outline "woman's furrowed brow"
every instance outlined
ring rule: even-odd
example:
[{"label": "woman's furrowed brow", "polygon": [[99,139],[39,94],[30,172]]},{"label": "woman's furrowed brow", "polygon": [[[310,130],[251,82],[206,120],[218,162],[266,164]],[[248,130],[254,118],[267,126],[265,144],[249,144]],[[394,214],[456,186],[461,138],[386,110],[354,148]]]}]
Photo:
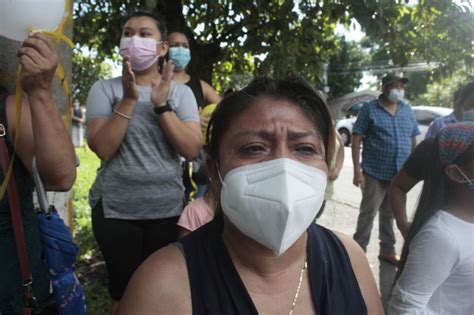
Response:
[{"label": "woman's furrowed brow", "polygon": [[[235,137],[256,136],[264,138],[270,138],[274,136],[274,132],[272,132],[261,130],[245,130],[234,133],[232,136]],[[313,137],[320,138],[320,136],[318,132],[312,131],[303,131],[299,132],[293,131],[289,131],[288,135],[290,139],[296,139],[308,137]]]},{"label": "woman's furrowed brow", "polygon": [[292,139],[298,139],[302,138],[311,137],[321,138],[318,132],[314,131],[306,131],[302,132],[289,132],[289,138]]}]

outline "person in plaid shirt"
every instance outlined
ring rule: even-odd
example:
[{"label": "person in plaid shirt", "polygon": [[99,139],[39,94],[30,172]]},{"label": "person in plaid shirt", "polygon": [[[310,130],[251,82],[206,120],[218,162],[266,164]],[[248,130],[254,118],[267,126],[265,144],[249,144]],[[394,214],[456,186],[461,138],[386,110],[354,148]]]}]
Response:
[{"label": "person in plaid shirt", "polygon": [[[379,231],[380,247],[379,258],[393,264],[397,264],[399,259],[395,252],[395,239],[393,227],[393,215],[389,202],[387,192],[391,181],[407,159],[416,144],[415,137],[420,134],[415,118],[410,106],[405,103],[404,98],[405,85],[409,79],[399,77],[393,74],[388,74],[382,80],[382,93],[379,98],[366,104],[359,113],[353,129],[352,142],[352,155],[354,167],[354,177],[353,182],[355,186],[361,187],[363,195],[354,239],[365,251],[369,241],[375,215],[379,210]],[[360,163],[360,152],[361,142],[363,142],[362,163]]]}]

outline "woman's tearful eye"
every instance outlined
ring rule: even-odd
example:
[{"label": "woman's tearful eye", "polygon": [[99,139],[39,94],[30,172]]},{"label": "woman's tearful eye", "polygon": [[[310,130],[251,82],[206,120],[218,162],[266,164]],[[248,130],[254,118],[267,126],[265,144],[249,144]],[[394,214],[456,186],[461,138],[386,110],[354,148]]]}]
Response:
[{"label": "woman's tearful eye", "polygon": [[305,146],[301,146],[297,148],[297,151],[302,154],[308,155],[312,155],[317,153],[315,149],[311,146],[307,145]]},{"label": "woman's tearful eye", "polygon": [[296,147],[296,154],[301,155],[307,157],[315,158],[318,157],[318,158],[321,157],[324,159],[324,151],[318,148],[313,145],[301,145]]},{"label": "woman's tearful eye", "polygon": [[243,147],[242,146],[241,152],[245,155],[249,155],[249,156],[262,154],[263,153],[266,151],[265,147],[262,145],[248,145]]}]

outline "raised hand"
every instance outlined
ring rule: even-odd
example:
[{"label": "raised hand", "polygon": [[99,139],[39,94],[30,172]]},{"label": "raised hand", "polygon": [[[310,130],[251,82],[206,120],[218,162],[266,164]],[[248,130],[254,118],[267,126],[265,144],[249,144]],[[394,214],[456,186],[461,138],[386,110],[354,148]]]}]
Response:
[{"label": "raised hand", "polygon": [[56,68],[58,64],[58,57],[54,41],[41,33],[31,33],[28,38],[24,41],[22,46],[18,51],[19,62],[23,67],[24,70],[22,82],[22,86],[24,91],[29,94],[39,91],[50,91]]},{"label": "raised hand", "polygon": [[152,103],[156,106],[162,106],[166,104],[167,97],[169,93],[171,82],[173,75],[174,66],[173,62],[170,60],[164,64],[160,82],[152,81],[152,86],[151,99]]},{"label": "raised hand", "polygon": [[135,75],[132,69],[131,64],[130,58],[129,56],[125,56],[123,60],[122,77],[123,95],[123,99],[136,101],[137,99],[138,101],[139,94],[135,79]]}]

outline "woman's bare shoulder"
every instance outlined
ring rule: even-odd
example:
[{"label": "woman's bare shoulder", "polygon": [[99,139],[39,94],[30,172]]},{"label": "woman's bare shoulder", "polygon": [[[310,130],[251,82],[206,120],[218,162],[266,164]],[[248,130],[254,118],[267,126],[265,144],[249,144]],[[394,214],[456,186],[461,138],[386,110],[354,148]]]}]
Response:
[{"label": "woman's bare shoulder", "polygon": [[337,236],[344,246],[348,254],[354,273],[356,277],[363,297],[368,310],[368,314],[384,314],[383,308],[376,284],[366,256],[361,247],[349,236],[341,232],[333,231],[333,233]]},{"label": "woman's bare shoulder", "polygon": [[168,314],[183,314],[192,313],[191,298],[186,262],[183,255],[179,249],[175,245],[170,245],[152,254],[137,270],[129,283],[120,304],[117,314],[147,314],[151,313]]}]

